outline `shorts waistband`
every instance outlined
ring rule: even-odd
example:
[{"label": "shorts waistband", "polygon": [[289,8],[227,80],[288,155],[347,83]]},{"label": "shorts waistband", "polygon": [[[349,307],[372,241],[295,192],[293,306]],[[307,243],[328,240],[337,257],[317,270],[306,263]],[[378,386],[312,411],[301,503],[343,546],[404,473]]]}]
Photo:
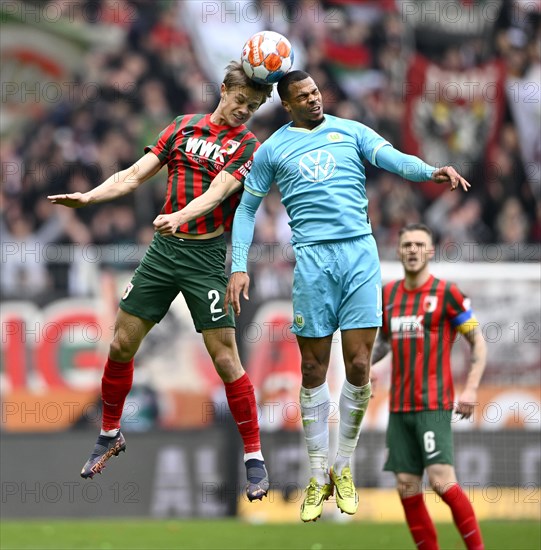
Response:
[{"label": "shorts waistband", "polygon": [[310,247],[314,246],[342,244],[362,239],[369,237],[373,237],[373,233],[363,233],[363,234],[342,238],[336,238],[327,240],[323,240],[308,242],[296,242],[292,243],[294,249],[299,249],[305,247]]},{"label": "shorts waistband", "polygon": [[179,243],[177,244],[183,246],[189,245],[200,246],[215,244],[225,240],[224,234],[208,239],[183,239],[178,237],[172,236],[163,236],[157,232],[155,234],[157,238],[169,242]]},{"label": "shorts waistband", "polygon": [[221,236],[224,232],[224,226],[220,224],[217,228],[210,232],[202,234],[198,234],[182,233],[178,232],[173,234],[174,237],[184,240],[209,240],[214,237]]}]

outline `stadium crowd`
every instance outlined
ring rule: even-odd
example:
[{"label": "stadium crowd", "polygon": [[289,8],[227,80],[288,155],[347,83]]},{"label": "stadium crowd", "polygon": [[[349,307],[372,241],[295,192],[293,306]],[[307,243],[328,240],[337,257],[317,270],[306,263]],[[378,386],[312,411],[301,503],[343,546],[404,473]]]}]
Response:
[{"label": "stadium crowd", "polygon": [[[367,167],[371,221],[382,259],[393,259],[398,229],[407,223],[426,222],[435,230],[438,243],[497,243],[512,250],[506,259],[518,259],[515,246],[539,243],[541,235],[540,173],[533,173],[521,147],[523,136],[511,94],[513,78],[535,83],[540,71],[541,13],[528,11],[533,3],[497,2],[499,9],[486,31],[489,40],[476,34],[441,39],[439,43],[422,39],[427,35],[407,18],[406,3],[396,0],[351,2],[346,0],[272,0],[290,14],[309,13],[313,16],[266,22],[266,27],[284,33],[303,51],[304,68],[318,80],[328,112],[368,124],[397,147],[407,151],[404,134],[407,112],[404,88],[408,64],[417,53],[436,60],[441,67],[458,72],[493,61],[504,69],[508,92],[503,100],[500,126],[493,142],[464,171],[474,186],[469,194],[435,193],[429,185],[393,181],[397,176]],[[2,136],[2,186],[0,201],[2,246],[34,246],[38,243],[117,245],[147,245],[153,236],[152,221],[160,209],[167,174],[159,173],[152,181],[124,199],[75,211],[55,207],[46,200],[47,195],[63,192],[87,191],[115,172],[129,166],[178,113],[211,112],[218,99],[201,93],[210,78],[195,53],[198,47],[188,31],[190,23],[183,15],[182,2],[145,0],[49,0],[63,10],[68,8],[77,25],[115,26],[123,39],[113,52],[96,47],[84,52],[73,93],[43,108]],[[24,264],[3,254],[5,271],[0,289],[4,298],[77,294],[77,286],[70,287],[65,271],[49,265]],[[277,195],[271,193],[258,213],[267,223],[258,222],[255,243],[287,246],[290,236],[286,215]],[[429,129],[453,147],[453,139],[461,139],[469,119],[453,119],[441,104],[432,117]],[[251,126],[261,142],[288,119],[279,104],[254,118]],[[270,285],[277,283],[261,265],[261,277]],[[90,82],[96,91],[91,101],[83,92]],[[539,119],[539,83],[537,79],[537,115]],[[292,258],[283,254],[285,265]],[[438,161],[422,155],[429,163]]]}]

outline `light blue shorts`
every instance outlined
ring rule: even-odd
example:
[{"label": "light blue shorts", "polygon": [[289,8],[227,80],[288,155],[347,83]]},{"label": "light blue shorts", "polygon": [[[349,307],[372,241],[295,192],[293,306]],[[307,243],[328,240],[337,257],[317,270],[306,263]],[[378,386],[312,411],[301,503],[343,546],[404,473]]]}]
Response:
[{"label": "light blue shorts", "polygon": [[371,234],[344,240],[310,245],[298,245],[294,246],[296,261],[293,286],[293,301],[294,315],[292,332],[303,337],[324,337],[334,333],[338,329],[344,330],[375,327],[380,327],[382,323],[382,305],[380,264],[375,240]]}]

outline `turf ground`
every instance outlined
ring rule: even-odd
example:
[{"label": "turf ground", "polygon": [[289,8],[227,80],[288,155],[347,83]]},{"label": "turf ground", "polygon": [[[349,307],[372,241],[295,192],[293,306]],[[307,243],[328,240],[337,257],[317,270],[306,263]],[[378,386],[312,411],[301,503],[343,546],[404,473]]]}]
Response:
[{"label": "turf ground", "polygon": [[[97,549],[101,550],[184,549],[232,550],[236,549],[321,550],[355,549],[359,550],[378,549],[414,549],[409,533],[404,524],[344,523],[321,522],[306,524],[279,524],[251,525],[234,520],[198,521],[118,520],[104,521],[45,520],[41,521],[2,521],[0,525],[0,546],[1,550],[16,549]],[[541,528],[537,522],[499,522],[481,522],[487,550],[539,550],[541,546]],[[451,523],[437,525],[441,549],[462,549],[463,545]]]}]

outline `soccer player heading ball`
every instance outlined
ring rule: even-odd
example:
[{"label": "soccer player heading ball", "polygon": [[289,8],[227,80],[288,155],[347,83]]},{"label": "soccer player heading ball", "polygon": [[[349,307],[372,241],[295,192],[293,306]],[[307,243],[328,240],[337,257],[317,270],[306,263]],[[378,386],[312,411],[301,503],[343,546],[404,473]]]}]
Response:
[{"label": "soccer player heading ball", "polygon": [[[154,143],[145,148],[145,155],[129,168],[117,173],[89,192],[48,196],[51,202],[75,208],[115,199],[133,191],[167,165],[168,183],[164,207],[154,221],[155,235],[151,244],[120,301],[114,332],[102,380],[103,421],[102,430],[90,457],[81,470],[81,477],[90,478],[102,471],[108,459],[126,449],[126,442],[120,430],[120,421],[125,400],[132,386],[135,355],[144,337],[165,315],[179,292],[183,294],[192,315],[196,330],[202,333],[205,345],[217,371],[224,383],[229,406],[243,441],[248,482],[246,490],[249,500],[260,499],[268,492],[269,483],[261,449],[256,405],[253,387],[240,362],[235,340],[235,321],[231,310],[223,308],[227,279],[225,272],[226,244],[222,233],[229,228],[240,197],[241,188],[258,144],[256,137],[244,125],[271,94],[272,85],[257,83],[247,77],[239,63],[233,61],[227,68],[221,87],[219,104],[212,113],[180,115],[162,131]],[[178,364],[178,358],[171,358],[171,370]]]},{"label": "soccer player heading ball", "polygon": [[[311,76],[303,71],[292,71],[280,79],[277,87],[282,103],[292,120],[273,134],[257,151],[234,222],[233,231],[233,265],[225,303],[232,303],[236,313],[240,314],[240,295],[248,296],[247,258],[253,235],[256,211],[273,182],[277,184],[290,219],[296,263],[293,287],[293,331],[296,335],[301,355],[302,385],[300,395],[301,413],[312,474],[301,509],[301,521],[314,521],[321,515],[324,501],[336,490],[337,505],[343,513],[354,514],[358,506],[358,496],[353,482],[350,461],[358,441],[361,423],[371,395],[369,376],[372,347],[382,318],[381,279],[378,254],[368,215],[368,202],[365,187],[365,161],[414,181],[422,182],[428,180],[468,190],[471,185],[450,166],[437,169],[416,157],[401,153],[374,131],[361,123],[324,114],[321,93]],[[326,380],[333,335],[339,328],[342,333],[342,345],[346,374],[339,405],[340,415],[338,452],[331,469],[328,462],[330,393]]]}]

